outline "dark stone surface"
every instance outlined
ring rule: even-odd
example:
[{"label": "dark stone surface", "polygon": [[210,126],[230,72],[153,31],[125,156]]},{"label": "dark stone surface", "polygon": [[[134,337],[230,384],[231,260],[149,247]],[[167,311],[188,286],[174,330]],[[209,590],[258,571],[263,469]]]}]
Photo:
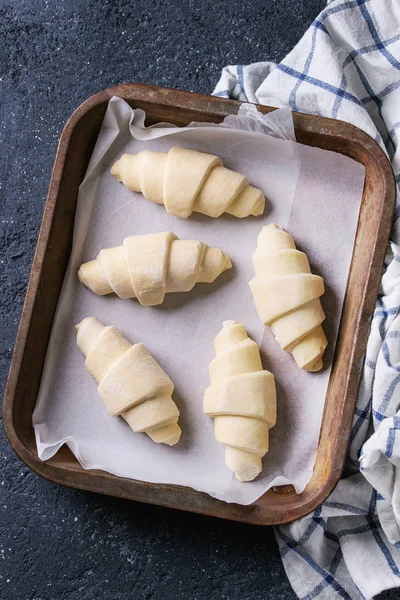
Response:
[{"label": "dark stone surface", "polygon": [[[58,138],[67,117],[85,98],[106,87],[121,82],[138,81],[208,93],[212,91],[224,64],[256,62],[263,59],[280,60],[292,47],[325,4],[324,0],[254,0],[219,2],[209,0],[187,1],[172,0],[126,1],[88,0],[55,2],[26,0],[16,2],[0,0],[0,81],[2,85],[0,129],[1,172],[0,261],[1,306],[0,311],[0,387],[4,387]],[[14,456],[1,430],[0,441],[1,478],[0,484],[0,600],[25,600],[101,599],[113,600],[178,599],[237,600],[294,599],[294,595],[285,576],[271,529],[258,528],[152,507],[58,487],[36,476]]]}]

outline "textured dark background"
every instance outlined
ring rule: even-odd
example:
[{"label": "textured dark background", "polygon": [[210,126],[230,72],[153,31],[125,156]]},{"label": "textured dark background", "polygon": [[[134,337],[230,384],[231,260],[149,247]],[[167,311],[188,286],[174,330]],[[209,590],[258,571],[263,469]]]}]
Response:
[{"label": "textured dark background", "polygon": [[[233,0],[222,2],[215,0],[124,1],[88,0],[52,2],[44,0],[0,1],[0,76],[1,94],[0,137],[0,298],[0,387],[4,388],[58,138],[67,117],[87,97],[115,83],[136,81],[207,93],[213,90],[223,65],[281,59],[292,47],[325,4],[325,0]],[[32,473],[14,456],[1,429],[0,438],[1,481],[0,490],[0,600],[90,600],[203,600],[291,600],[295,597],[286,578],[271,529],[246,526],[105,497],[55,486]],[[397,598],[396,591],[380,597]]]}]

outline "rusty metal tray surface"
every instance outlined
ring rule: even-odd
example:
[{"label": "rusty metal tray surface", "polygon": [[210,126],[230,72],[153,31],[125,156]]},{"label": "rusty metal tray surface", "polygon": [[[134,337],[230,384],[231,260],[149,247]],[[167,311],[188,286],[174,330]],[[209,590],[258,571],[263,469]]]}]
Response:
[{"label": "rusty metal tray surface", "polygon": [[[141,84],[125,84],[104,90],[85,101],[70,117],[61,135],[55,161],[4,398],[3,410],[5,430],[11,445],[19,457],[35,472],[56,483],[153,504],[255,524],[270,525],[288,522],[309,513],[326,499],[338,481],[344,465],[362,365],[391,225],[395,198],[394,179],[390,164],[382,151],[370,137],[350,124],[320,117],[294,113],[296,135],[299,142],[344,154],[365,165],[366,178],[357,232],[331,377],[328,388],[317,456],[313,476],[303,493],[297,495],[291,485],[273,488],[249,506],[228,504],[191,489],[173,485],[158,485],[122,478],[100,471],[85,471],[67,448],[63,448],[50,460],[43,462],[38,459],[32,425],[32,415],[38,392],[51,328],[70,252],[78,188],[83,178],[110,98],[117,95],[134,107],[146,110],[148,126],[164,120],[183,127],[192,121],[221,122],[227,114],[237,113],[240,102]],[[262,112],[269,112],[274,108],[258,106]]]}]

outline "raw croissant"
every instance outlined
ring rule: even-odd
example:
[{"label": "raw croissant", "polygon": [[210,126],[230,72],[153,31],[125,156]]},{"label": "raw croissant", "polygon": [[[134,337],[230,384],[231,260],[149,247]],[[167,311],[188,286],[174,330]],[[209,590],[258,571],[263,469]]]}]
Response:
[{"label": "raw croissant", "polygon": [[211,385],[205,392],[203,412],[215,419],[215,438],[225,445],[225,463],[240,482],[253,480],[262,470],[262,458],[269,449],[269,431],[276,423],[276,397],[275,382],[273,374],[263,369],[257,344],[249,338],[244,327],[234,321],[224,321],[222,329],[215,339],[215,348],[216,356],[210,364]]},{"label": "raw croissant", "polygon": [[311,274],[308,258],[304,253],[297,250],[292,236],[274,224],[262,228],[258,237],[257,248],[253,256],[255,278],[250,281],[250,286],[258,313],[264,324],[270,327],[282,349],[291,352],[299,368],[310,371],[318,371],[323,367],[322,356],[327,345],[327,340],[321,325],[325,317],[319,298],[325,292],[323,279],[319,276]]},{"label": "raw croissant", "polygon": [[121,415],[135,432],[145,432],[155,442],[173,445],[179,441],[182,432],[178,424],[179,410],[171,397],[175,385],[142,344],[131,344],[114,326],[105,326],[94,317],[84,318],[77,326],[77,345],[86,358],[86,367],[98,383],[98,392],[111,416]]},{"label": "raw croissant", "polygon": [[159,305],[163,302],[165,293],[190,291],[197,282],[211,283],[224,271],[231,268],[232,264],[228,256],[217,248],[211,248],[199,241],[187,240],[179,240],[172,232],[126,237],[122,245],[118,247],[101,250],[96,259],[83,264],[80,268],[78,274],[80,281],[96,294],[103,295],[114,292],[121,298],[137,298],[142,305],[147,306]]},{"label": "raw croissant", "polygon": [[240,218],[252,215],[257,216],[263,213],[265,205],[265,199],[261,191],[249,185],[245,176],[224,167],[221,159],[213,155],[177,147],[173,147],[167,153],[144,150],[136,155],[125,154],[111,167],[111,174],[129,189],[143,194],[147,200],[160,204],[164,204],[167,212],[181,218],[188,218],[193,211],[216,218],[225,212]]}]

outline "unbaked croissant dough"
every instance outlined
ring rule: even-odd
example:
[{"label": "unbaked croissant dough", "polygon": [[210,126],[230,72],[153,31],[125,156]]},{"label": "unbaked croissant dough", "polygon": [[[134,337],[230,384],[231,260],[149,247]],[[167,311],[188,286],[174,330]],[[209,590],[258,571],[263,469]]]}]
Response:
[{"label": "unbaked croissant dough", "polygon": [[215,421],[215,438],[225,445],[225,463],[239,481],[251,481],[262,471],[262,458],[269,449],[269,431],[276,423],[276,397],[275,382],[273,374],[263,369],[257,344],[249,338],[243,325],[231,320],[223,322],[223,328],[215,339],[215,348],[216,356],[210,364],[210,373],[211,385],[205,392],[203,408],[204,414],[213,417]]},{"label": "unbaked croissant dough", "polygon": [[225,212],[240,218],[252,215],[257,216],[263,213],[265,205],[265,199],[261,191],[249,185],[245,176],[224,167],[221,159],[216,156],[188,149],[173,147],[167,153],[145,150],[135,155],[125,154],[112,166],[111,173],[117,180],[133,191],[142,193],[146,199],[159,204],[164,204],[167,212],[181,218],[188,218],[193,211],[216,218]]},{"label": "unbaked croissant dough", "polygon": [[141,342],[133,345],[114,326],[105,326],[93,316],[83,319],[77,326],[77,345],[86,358],[86,367],[98,383],[98,391],[110,415],[123,417],[135,432],[145,432],[155,442],[173,445],[180,440],[181,430],[178,424],[179,410],[171,397],[174,389],[174,384]]},{"label": "unbaked croissant dough", "polygon": [[273,223],[263,228],[258,237],[257,248],[253,256],[255,278],[250,281],[250,286],[258,313],[264,324],[270,327],[282,349],[291,352],[299,368],[310,371],[318,371],[323,367],[322,356],[327,345],[327,340],[321,325],[326,317],[319,299],[324,292],[324,283],[322,277],[312,274],[306,254],[297,250],[292,236]]},{"label": "unbaked croissant dough", "polygon": [[79,269],[78,276],[81,282],[99,296],[114,292],[121,298],[137,298],[142,305],[147,306],[159,305],[163,302],[165,293],[190,291],[197,282],[211,283],[224,271],[231,268],[231,262],[228,256],[218,248],[211,248],[198,240],[179,240],[172,232],[125,237],[122,246],[101,250],[96,259],[83,264]]}]

